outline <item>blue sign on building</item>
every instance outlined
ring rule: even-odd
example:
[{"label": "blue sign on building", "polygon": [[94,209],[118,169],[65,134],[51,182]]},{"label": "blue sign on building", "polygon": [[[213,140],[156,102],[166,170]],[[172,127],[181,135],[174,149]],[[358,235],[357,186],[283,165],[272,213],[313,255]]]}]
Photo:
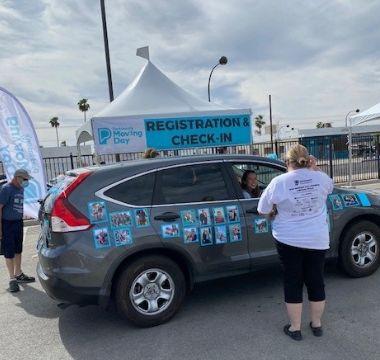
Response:
[{"label": "blue sign on building", "polygon": [[237,145],[246,145],[251,143],[251,123],[250,114],[241,114],[237,115],[225,115],[199,116],[179,118],[170,118],[144,119],[145,125],[146,139],[147,147],[151,147],[160,150],[179,149],[201,147],[217,147]]}]

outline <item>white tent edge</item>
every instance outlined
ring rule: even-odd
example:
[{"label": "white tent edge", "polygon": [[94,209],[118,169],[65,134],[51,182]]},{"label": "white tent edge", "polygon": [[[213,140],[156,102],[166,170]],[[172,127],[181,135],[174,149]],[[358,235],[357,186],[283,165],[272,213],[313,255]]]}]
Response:
[{"label": "white tent edge", "polygon": [[361,112],[358,114],[351,117],[350,120],[353,126],[359,125],[359,124],[370,121],[379,120],[380,118],[380,103],[377,103],[377,104],[366,110]]}]

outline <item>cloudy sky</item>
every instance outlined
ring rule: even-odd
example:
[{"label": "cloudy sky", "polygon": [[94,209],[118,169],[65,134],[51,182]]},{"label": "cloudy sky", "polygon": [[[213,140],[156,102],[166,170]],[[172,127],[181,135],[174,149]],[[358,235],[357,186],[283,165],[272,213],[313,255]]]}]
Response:
[{"label": "cloudy sky", "polygon": [[[380,1],[320,0],[309,1],[299,0],[280,1],[270,0],[105,0],[106,4],[111,62],[115,97],[119,94],[139,72],[145,61],[135,56],[136,48],[149,44],[152,61],[177,84],[207,101],[207,82],[210,69],[222,55],[228,56],[229,64],[214,71],[212,83],[212,97],[217,102],[235,107],[251,107],[254,115],[263,114],[265,119],[269,118],[268,95],[272,93],[273,115],[274,122],[301,128],[313,128],[318,121],[332,122],[334,127],[342,125],[347,112],[354,108],[365,109],[380,101],[380,29],[379,25]],[[108,93],[99,0],[0,0],[0,86],[9,90],[21,100],[33,119],[41,144],[47,146],[55,145],[55,135],[48,122],[51,117],[58,116],[61,123],[60,139],[75,144],[75,130],[84,120],[76,105],[79,99],[88,98],[91,107],[89,117],[101,110],[108,103]]]}]

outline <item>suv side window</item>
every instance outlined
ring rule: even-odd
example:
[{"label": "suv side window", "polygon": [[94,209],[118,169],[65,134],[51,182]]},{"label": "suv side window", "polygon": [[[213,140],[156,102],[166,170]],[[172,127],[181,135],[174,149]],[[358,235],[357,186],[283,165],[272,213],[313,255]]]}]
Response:
[{"label": "suv side window", "polygon": [[[285,169],[275,167],[268,164],[268,165],[253,163],[232,163],[232,169],[238,183],[241,184],[241,178],[246,170],[251,170],[255,172],[257,176],[257,180],[259,185],[260,190],[263,191],[268,185],[272,179],[284,173]],[[239,193],[239,198],[244,198],[242,193],[243,192]]]},{"label": "suv side window", "polygon": [[150,206],[152,201],[154,183],[155,179],[155,172],[153,172],[145,175],[139,176],[123,182],[111,188],[104,192],[104,195],[114,199],[128,204],[140,206]]},{"label": "suv side window", "polygon": [[156,205],[185,203],[227,200],[232,198],[225,180],[224,173],[220,164],[211,163],[209,164],[202,164],[186,165],[158,171],[157,176],[157,181],[153,203]]}]

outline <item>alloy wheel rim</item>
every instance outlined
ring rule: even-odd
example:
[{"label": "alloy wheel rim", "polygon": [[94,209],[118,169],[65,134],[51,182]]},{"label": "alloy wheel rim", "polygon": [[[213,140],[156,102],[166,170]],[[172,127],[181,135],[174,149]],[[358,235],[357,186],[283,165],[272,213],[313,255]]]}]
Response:
[{"label": "alloy wheel rim", "polygon": [[378,242],[375,236],[369,232],[365,231],[356,235],[352,243],[351,248],[351,255],[354,262],[356,266],[363,268],[371,266],[377,258],[379,249]]},{"label": "alloy wheel rim", "polygon": [[174,282],[171,276],[166,272],[157,268],[153,268],[144,271],[136,277],[133,283],[129,294],[131,302],[134,307],[140,314],[149,315],[156,315],[164,311],[171,303],[174,297],[175,289]]}]

